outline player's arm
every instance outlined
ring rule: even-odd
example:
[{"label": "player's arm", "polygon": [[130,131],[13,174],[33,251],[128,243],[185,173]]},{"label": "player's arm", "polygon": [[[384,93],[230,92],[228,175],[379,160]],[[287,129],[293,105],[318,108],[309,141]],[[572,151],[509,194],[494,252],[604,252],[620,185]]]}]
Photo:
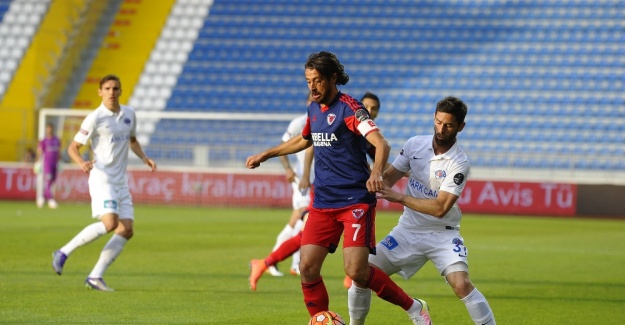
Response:
[{"label": "player's arm", "polygon": [[381,189],[383,185],[383,180],[382,176],[388,160],[390,152],[390,146],[387,141],[384,137],[381,132],[377,131],[373,131],[366,135],[366,139],[375,147],[375,155],[376,159],[374,160],[370,178],[367,182],[367,187],[370,192],[375,192]]},{"label": "player's arm", "polygon": [[93,163],[95,163],[95,161],[84,161],[80,153],[80,149],[83,145],[83,144],[74,140],[69,146],[68,149],[68,154],[69,156],[72,160],[73,161],[80,166],[81,170],[88,174],[93,167]]},{"label": "player's arm", "polygon": [[298,135],[285,142],[283,142],[279,145],[272,148],[266,150],[258,154],[248,157],[246,161],[246,167],[252,169],[260,166],[261,163],[266,161],[272,158],[286,155],[298,152],[307,148],[312,145],[312,141],[304,139],[302,135]]},{"label": "player's arm", "polygon": [[388,166],[385,170],[383,174],[384,183],[389,187],[393,187],[401,178],[406,176],[408,174],[395,168],[392,164],[388,164]]},{"label": "player's arm", "polygon": [[39,162],[43,155],[42,143],[40,142],[37,147],[35,157],[35,162]]},{"label": "player's arm", "polygon": [[295,181],[295,173],[292,168],[289,161],[288,156],[284,155],[286,156],[280,156],[279,158],[282,165],[284,169],[286,174],[286,178],[289,183],[291,183]]},{"label": "player's arm", "polygon": [[310,177],[314,155],[314,146],[310,146],[310,147],[306,149],[305,154],[303,169],[303,174],[299,184],[299,189],[304,195],[307,190],[311,185],[310,181]]},{"label": "player's arm", "polygon": [[457,195],[444,191],[440,191],[436,199],[425,199],[412,197],[412,196],[394,191],[392,188],[385,185],[383,189],[378,192],[378,198],[382,198],[392,202],[397,202],[415,211],[427,214],[439,218],[444,217],[454,205],[458,198]]},{"label": "player's arm", "polygon": [[152,172],[156,170],[157,167],[155,162],[144,153],[140,144],[134,136],[130,136],[130,148],[146,165],[150,167]]}]

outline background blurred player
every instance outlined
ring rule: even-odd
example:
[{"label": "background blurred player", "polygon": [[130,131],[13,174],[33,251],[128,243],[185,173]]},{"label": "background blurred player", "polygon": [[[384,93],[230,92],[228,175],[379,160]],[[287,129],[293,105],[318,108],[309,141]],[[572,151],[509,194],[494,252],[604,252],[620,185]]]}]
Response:
[{"label": "background blurred player", "polygon": [[[302,215],[310,203],[310,197],[308,194],[308,188],[310,185],[310,179],[314,178],[314,173],[308,173],[307,182],[302,182],[304,175],[305,151],[295,153],[296,161],[295,167],[291,166],[288,156],[279,156],[282,165],[285,170],[287,182],[291,183],[293,192],[292,197],[292,205],[293,209],[288,223],[278,235],[272,251],[275,251],[283,243],[300,232],[302,227]],[[282,137],[282,141],[285,142],[296,136],[301,134],[306,123],[307,112],[291,121]],[[290,269],[290,273],[294,275],[299,275],[299,250],[292,254],[293,257]],[[282,276],[283,274],[277,268],[275,263],[268,267],[268,272],[274,276]],[[312,97],[309,92],[306,102],[307,107],[312,101]],[[300,189],[300,183],[305,187]]]},{"label": "background blurred player", "polygon": [[[314,102],[309,105],[307,123],[302,135],[248,158],[245,165],[249,168],[255,168],[268,159],[300,151],[314,144],[315,171],[313,207],[304,228],[302,239],[300,269],[304,301],[310,315],[329,308],[329,296],[321,275],[321,269],[327,254],[335,251],[343,234],[343,247],[344,267],[346,274],[356,281],[373,290],[382,298],[403,308],[414,319],[429,319],[426,305],[410,297],[384,273],[369,266],[367,261],[369,253],[375,253],[375,192],[383,188],[383,168],[388,159],[390,148],[386,140],[365,109],[356,99],[339,91],[336,85],[345,85],[349,79],[338,59],[333,53],[323,51],[310,55],[305,65],[305,77]],[[368,164],[365,151],[367,141],[376,148],[376,159],[372,169]],[[252,264],[251,285],[260,276]]]},{"label": "background blurred player", "polygon": [[57,203],[54,197],[54,184],[57,177],[60,158],[60,154],[61,142],[54,132],[54,124],[48,123],[45,128],[45,137],[38,144],[35,161],[35,172],[43,172],[43,191],[38,191],[36,202],[37,206],[41,208],[47,200],[49,208],[57,208]]},{"label": "background blurred player", "polygon": [[[461,100],[454,97],[448,97],[438,102],[434,116],[434,135],[416,136],[408,140],[392,164],[384,173],[385,187],[379,193],[382,198],[405,205],[404,211],[397,226],[377,246],[378,254],[369,256],[370,264],[390,275],[396,273],[408,279],[418,272],[427,261],[431,260],[452,288],[454,292],[464,303],[475,324],[495,324],[493,313],[485,298],[470,281],[468,273],[467,249],[459,232],[461,216],[461,212],[456,202],[465,187],[470,166],[467,156],[457,143],[456,135],[464,129],[467,107]],[[351,325],[363,325],[371,303],[371,291],[354,282],[348,292],[348,302]],[[395,192],[391,187],[408,172],[409,180],[405,195]]]},{"label": "background blurred player", "polygon": [[[89,191],[92,203],[92,216],[100,220],[86,227],[65,245],[53,253],[52,265],[56,273],[61,275],[66,260],[75,249],[89,243],[110,232],[115,232],[103,249],[95,266],[85,281],[85,285],[89,288],[104,291],[111,291],[102,278],[105,271],[119,255],[127,242],[133,235],[134,208],[128,184],[127,167],[129,149],[133,151],[152,171],[156,171],[156,163],[145,155],[135,135],[137,123],[134,109],[130,107],[118,104],[122,90],[119,78],[113,75],[107,75],[100,82],[98,93],[102,100],[101,105],[86,117],[68,150],[69,157],[85,172],[89,174]],[[93,161],[84,161],[79,151],[90,139],[94,157]]]}]

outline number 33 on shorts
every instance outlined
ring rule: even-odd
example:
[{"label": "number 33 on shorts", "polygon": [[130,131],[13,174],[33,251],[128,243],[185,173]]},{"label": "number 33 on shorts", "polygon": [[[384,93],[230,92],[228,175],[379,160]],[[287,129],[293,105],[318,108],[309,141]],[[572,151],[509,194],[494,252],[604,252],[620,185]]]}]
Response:
[{"label": "number 33 on shorts", "polygon": [[467,257],[468,255],[468,251],[466,247],[464,245],[462,240],[458,238],[454,238],[452,241],[452,244],[455,245],[453,251],[459,254],[458,255],[458,256],[463,257]]}]

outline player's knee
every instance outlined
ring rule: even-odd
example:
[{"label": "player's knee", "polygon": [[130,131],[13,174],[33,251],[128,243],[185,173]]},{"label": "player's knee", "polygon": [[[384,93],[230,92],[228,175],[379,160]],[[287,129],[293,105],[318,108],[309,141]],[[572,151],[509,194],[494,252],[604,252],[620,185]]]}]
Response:
[{"label": "player's knee", "polygon": [[467,277],[463,279],[454,283],[453,282],[452,288],[457,297],[462,299],[468,295],[473,291],[475,287],[474,286],[468,277]]},{"label": "player's knee", "polygon": [[368,281],[370,274],[370,268],[368,267],[359,267],[351,265],[347,265],[346,267],[345,265],[345,272],[347,276],[348,276],[354,281],[359,284],[365,285],[364,284]]},{"label": "player's knee", "polygon": [[116,234],[123,237],[128,240],[132,238],[134,234],[134,233],[133,229],[127,229],[127,228],[120,231],[116,232]]},{"label": "player's knee", "polygon": [[307,278],[314,278],[319,276],[320,275],[321,265],[317,265],[316,263],[311,263],[302,259],[299,265],[301,277],[304,279]]},{"label": "player's knee", "polygon": [[443,273],[454,292],[459,298],[463,298],[473,291],[474,287],[468,275],[468,268],[467,264],[460,262],[451,265],[446,268]]}]

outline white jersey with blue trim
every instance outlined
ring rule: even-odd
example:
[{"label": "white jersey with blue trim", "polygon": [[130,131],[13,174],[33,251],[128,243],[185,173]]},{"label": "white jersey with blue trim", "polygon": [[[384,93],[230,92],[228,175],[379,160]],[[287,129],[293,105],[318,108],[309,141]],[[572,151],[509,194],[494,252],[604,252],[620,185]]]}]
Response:
[{"label": "white jersey with blue trim", "polygon": [[[433,135],[416,136],[409,139],[403,146],[401,151],[392,163],[393,167],[402,172],[410,172],[405,194],[421,199],[436,199],[440,191],[448,192],[459,197],[465,187],[470,166],[467,156],[457,142],[445,153],[436,156],[432,145]],[[446,227],[460,227],[461,211],[456,202],[448,213],[442,218],[418,212],[406,207],[399,221],[399,226],[415,231],[423,230],[442,229]]]},{"label": "white jersey with blue trim", "polygon": [[102,104],[98,108],[86,116],[79,131],[75,136],[73,140],[84,145],[90,140],[94,155],[94,168],[90,171],[89,182],[96,181],[114,185],[124,186],[128,184],[127,173],[127,167],[130,137],[134,137],[136,130],[136,119],[134,109],[128,106],[120,105],[120,109],[118,113],[114,113]]}]

